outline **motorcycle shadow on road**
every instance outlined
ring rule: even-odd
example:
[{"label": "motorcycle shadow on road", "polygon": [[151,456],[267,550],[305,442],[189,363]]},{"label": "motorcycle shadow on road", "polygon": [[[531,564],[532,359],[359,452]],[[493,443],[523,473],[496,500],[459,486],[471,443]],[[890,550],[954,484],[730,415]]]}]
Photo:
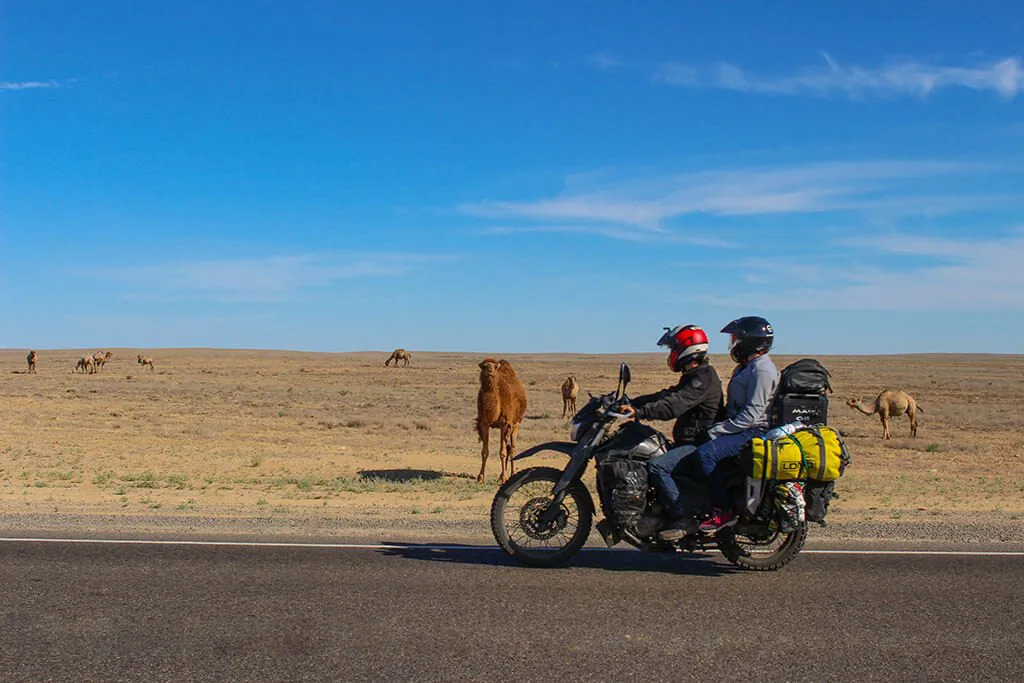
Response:
[{"label": "motorcycle shadow on road", "polygon": [[725,564],[711,555],[679,553],[648,553],[626,549],[583,548],[566,566],[551,568],[533,568],[522,565],[496,547],[468,545],[446,545],[442,547],[426,544],[405,544],[391,548],[382,549],[377,552],[387,556],[422,561],[469,565],[513,568],[528,571],[567,571],[575,569],[594,569],[618,572],[643,572],[712,577],[731,575],[741,571],[731,564]]}]

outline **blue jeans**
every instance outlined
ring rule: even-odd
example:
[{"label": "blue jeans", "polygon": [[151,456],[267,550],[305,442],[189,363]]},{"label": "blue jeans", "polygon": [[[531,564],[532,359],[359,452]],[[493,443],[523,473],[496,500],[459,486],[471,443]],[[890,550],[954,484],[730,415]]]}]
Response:
[{"label": "blue jeans", "polygon": [[684,517],[684,510],[680,497],[680,493],[677,485],[673,478],[673,473],[680,474],[684,459],[696,451],[698,447],[691,445],[684,445],[672,449],[661,455],[648,460],[648,469],[649,477],[659,493],[659,500],[667,507],[669,518],[678,519]]},{"label": "blue jeans", "polygon": [[753,428],[737,434],[722,435],[710,441],[706,442],[696,449],[703,473],[708,482],[711,501],[713,506],[721,510],[727,510],[732,507],[726,493],[722,470],[717,466],[723,459],[737,455],[753,438],[763,435],[766,430],[759,428]]}]

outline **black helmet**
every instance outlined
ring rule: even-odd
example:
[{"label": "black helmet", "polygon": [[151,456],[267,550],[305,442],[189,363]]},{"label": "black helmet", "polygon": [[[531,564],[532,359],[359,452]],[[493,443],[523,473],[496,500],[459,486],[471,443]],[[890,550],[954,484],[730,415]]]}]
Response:
[{"label": "black helmet", "polygon": [[774,331],[772,325],[762,317],[754,316],[745,316],[732,321],[720,331],[731,335],[729,347],[730,355],[735,362],[740,363],[747,361],[751,356],[768,352],[772,346],[774,335]]}]

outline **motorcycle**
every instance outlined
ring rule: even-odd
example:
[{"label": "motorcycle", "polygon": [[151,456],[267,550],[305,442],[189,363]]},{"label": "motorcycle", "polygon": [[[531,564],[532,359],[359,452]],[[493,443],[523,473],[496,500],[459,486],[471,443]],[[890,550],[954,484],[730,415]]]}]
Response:
[{"label": "motorcycle", "polygon": [[[669,450],[669,441],[656,429],[629,418],[621,409],[630,403],[626,390],[631,378],[629,366],[622,362],[616,391],[593,397],[572,418],[569,442],[546,442],[525,450],[514,457],[517,462],[547,451],[562,454],[569,459],[563,469],[541,466],[520,470],[498,489],[491,507],[490,523],[496,541],[507,554],[527,566],[546,567],[564,565],[588,542],[596,509],[594,501],[582,478],[591,460],[597,463],[596,485],[604,518],[596,526],[609,548],[621,541],[647,552],[700,552],[718,550],[734,565],[752,570],[777,570],[792,561],[801,551],[807,536],[807,521],[781,526],[773,495],[764,495],[752,506],[739,505],[738,523],[712,534],[701,533],[695,519],[710,514],[710,500],[701,474],[696,469],[675,478],[693,517],[692,527],[683,538],[673,541],[660,540],[658,532],[667,525],[666,510],[658,500],[656,490],[647,482],[646,461]],[[737,457],[723,461],[727,492],[738,502],[750,495]],[[686,458],[689,467],[699,467],[693,458]]]}]

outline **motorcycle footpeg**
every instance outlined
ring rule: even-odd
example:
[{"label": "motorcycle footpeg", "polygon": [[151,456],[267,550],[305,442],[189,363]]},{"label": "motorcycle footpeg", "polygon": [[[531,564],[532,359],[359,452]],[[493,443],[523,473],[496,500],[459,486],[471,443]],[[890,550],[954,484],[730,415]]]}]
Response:
[{"label": "motorcycle footpeg", "polygon": [[622,540],[620,534],[616,531],[611,523],[607,519],[603,519],[596,524],[596,528],[604,541],[607,547],[611,548]]}]

